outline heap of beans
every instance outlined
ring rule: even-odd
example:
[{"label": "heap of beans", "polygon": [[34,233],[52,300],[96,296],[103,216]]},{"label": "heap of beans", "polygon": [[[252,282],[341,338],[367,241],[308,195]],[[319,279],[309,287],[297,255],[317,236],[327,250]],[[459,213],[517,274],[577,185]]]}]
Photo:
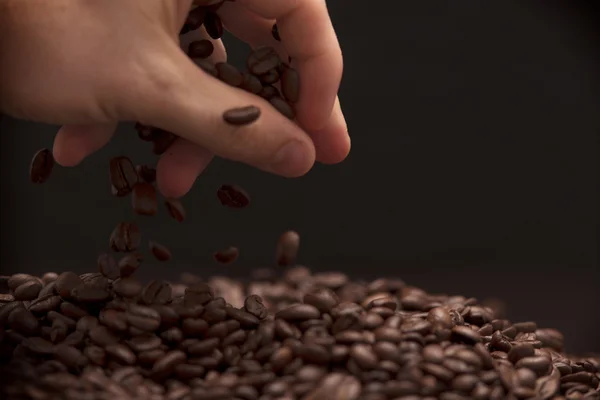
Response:
[{"label": "heap of beans", "polygon": [[[431,294],[396,279],[354,281],[341,272],[311,273],[307,268],[294,265],[301,237],[294,231],[282,233],[276,248],[276,263],[285,271],[259,271],[249,283],[216,276],[205,280],[187,273],[177,283],[157,280],[142,283],[134,276],[144,259],[139,252],[143,236],[135,222],[118,222],[109,238],[109,250],[97,258],[97,270],[85,274],[49,272],[40,277],[21,273],[0,278],[0,396],[12,400],[143,400],[292,400],[400,400],[600,399],[600,358],[575,358],[564,353],[564,338],[559,331],[539,327],[533,322],[512,323],[470,297]],[[203,69],[227,83],[263,97],[287,117],[294,118],[293,103],[298,99],[298,74],[280,59],[272,48],[259,48],[248,58],[248,74],[224,63],[213,65],[206,62],[213,50],[210,40],[192,42],[187,52]],[[110,179],[113,196],[130,198],[135,214],[151,217],[159,212],[154,169],[121,156],[110,160]],[[220,38],[223,30],[215,6],[193,9],[181,33],[204,27],[211,37]],[[55,165],[50,150],[42,149],[32,158],[30,180],[38,185],[48,180]],[[139,124],[135,126],[141,139],[152,142],[155,154],[162,154],[176,138],[172,133]],[[216,193],[222,205],[241,209],[251,204],[247,192],[235,185],[225,184]],[[224,123],[242,125],[254,122],[261,114],[256,105],[223,112]],[[164,199],[164,210],[177,221],[184,221],[187,213],[178,199]],[[147,248],[158,261],[168,262],[172,253],[163,244],[150,240]],[[236,261],[239,249],[231,245],[213,254],[216,261],[226,264]],[[272,35],[279,41],[276,25]]]},{"label": "heap of beans", "polygon": [[[430,294],[395,279],[381,279],[370,282],[352,281],[341,272],[311,274],[305,267],[289,267],[282,276],[263,274],[246,283],[218,276],[204,281],[187,273],[177,285],[155,280],[144,285],[131,276],[128,267],[119,269],[105,258],[99,260],[99,271],[80,275],[70,272],[46,274],[40,278],[20,273],[0,280],[0,346],[2,390],[6,399],[167,399],[172,400],[253,399],[357,399],[372,400],[395,399],[599,399],[600,358],[572,358],[563,353],[563,337],[559,331],[537,327],[535,322],[512,323],[495,317],[493,311],[472,298]],[[279,261],[286,262],[291,254],[284,254],[290,243],[278,246]]]}]

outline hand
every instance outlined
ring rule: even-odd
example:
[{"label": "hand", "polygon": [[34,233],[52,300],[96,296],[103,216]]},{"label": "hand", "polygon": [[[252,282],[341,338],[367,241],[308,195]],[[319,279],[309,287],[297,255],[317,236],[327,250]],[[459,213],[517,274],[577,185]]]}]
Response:
[{"label": "hand", "polygon": [[[215,154],[231,160],[243,162],[263,170],[289,177],[299,176],[307,172],[316,160],[325,163],[335,163],[343,160],[349,151],[350,142],[337,95],[343,67],[341,51],[328,15],[325,0],[238,0],[224,3],[217,11],[227,29],[252,46],[269,45],[293,59],[301,77],[300,98],[296,106],[297,124],[282,116],[263,99],[218,81],[198,68],[179,47],[179,32],[192,5],[192,0],[76,0],[0,0],[0,109],[10,115],[41,122],[63,125],[56,136],[53,150],[56,161],[63,166],[75,166],[110,140],[119,121],[137,121],[173,132],[180,136],[158,162],[157,175],[159,188],[166,197],[179,197],[185,194]],[[261,117],[251,125],[236,128],[223,123],[222,114],[226,109],[255,105],[261,109]],[[219,39],[215,44],[214,61],[223,61],[227,55]],[[271,28],[277,22],[282,43],[272,39]],[[198,32],[208,38],[202,27]]]}]

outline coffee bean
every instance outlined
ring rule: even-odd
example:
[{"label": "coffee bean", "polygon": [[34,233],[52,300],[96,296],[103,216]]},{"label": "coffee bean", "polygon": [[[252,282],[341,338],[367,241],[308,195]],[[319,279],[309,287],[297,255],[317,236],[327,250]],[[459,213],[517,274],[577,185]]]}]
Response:
[{"label": "coffee bean", "polygon": [[238,247],[230,246],[222,250],[213,253],[213,258],[218,262],[222,264],[230,264],[234,262],[239,257],[239,252]]},{"label": "coffee bean", "polygon": [[281,38],[280,38],[277,24],[274,24],[272,27],[271,33],[274,39],[278,41],[281,41]]},{"label": "coffee bean", "polygon": [[263,85],[257,77],[246,72],[242,72],[243,81],[240,87],[245,90],[251,93],[255,94],[259,94],[263,89]]},{"label": "coffee bean", "polygon": [[217,192],[217,195],[222,205],[232,208],[244,208],[248,206],[250,202],[250,199],[248,195],[243,189],[236,185],[222,185]]},{"label": "coffee bean", "polygon": [[175,369],[178,365],[184,363],[186,359],[186,354],[179,350],[173,350],[166,354],[153,365],[152,370],[152,374],[155,379],[163,379],[170,375]]},{"label": "coffee bean", "polygon": [[128,252],[135,251],[139,246],[141,242],[141,235],[138,225],[132,222],[120,222],[115,228],[111,234],[110,239],[110,246],[114,251],[121,252]]},{"label": "coffee bean", "polygon": [[214,48],[213,43],[209,40],[200,40],[191,42],[188,46],[188,56],[191,58],[197,58],[204,59],[209,57],[213,54]]},{"label": "coffee bean", "polygon": [[172,290],[170,285],[163,281],[158,281],[154,280],[149,283],[142,291],[142,296],[141,301],[148,305],[153,304],[165,304],[171,301],[172,294]]},{"label": "coffee bean", "polygon": [[277,68],[281,62],[279,57],[274,49],[270,47],[262,47],[257,49],[251,53],[247,60],[247,66],[251,73],[257,76],[263,75],[273,69]]},{"label": "coffee bean", "polygon": [[32,300],[36,298],[40,292],[43,286],[41,282],[37,280],[30,280],[23,283],[16,288],[14,292],[14,297],[16,300],[23,301]]},{"label": "coffee bean", "polygon": [[287,231],[281,235],[279,239],[277,244],[276,255],[276,260],[279,266],[286,266],[291,264],[296,258],[300,243],[300,237],[298,233],[294,231]]},{"label": "coffee bean", "polygon": [[145,182],[151,184],[155,182],[156,180],[156,169],[150,167],[145,165],[137,165],[136,167],[136,171],[140,180],[140,181]]},{"label": "coffee bean", "polygon": [[525,357],[530,357],[534,356],[535,352],[533,346],[528,344],[520,343],[516,343],[510,350],[508,353],[508,359],[514,364],[518,362],[521,359]]},{"label": "coffee bean", "polygon": [[258,93],[259,96],[267,100],[269,100],[272,98],[276,97],[280,97],[280,93],[279,90],[275,87],[271,85],[264,85],[259,81],[260,86],[261,84],[261,89]]},{"label": "coffee bean", "polygon": [[105,347],[106,354],[107,354],[115,359],[120,363],[127,365],[133,365],[136,361],[136,357],[134,353],[130,349],[124,345],[120,344],[112,344]]},{"label": "coffee bean", "polygon": [[312,292],[305,295],[303,299],[304,303],[311,305],[317,308],[320,312],[326,313],[330,311],[339,304],[339,299],[337,295],[332,290],[325,288],[319,288]]},{"label": "coffee bean", "polygon": [[118,196],[123,196],[131,192],[134,185],[138,182],[139,178],[134,166],[130,159],[123,156],[110,159],[110,179],[112,187],[114,187]]},{"label": "coffee bean", "polygon": [[117,280],[120,276],[120,271],[118,266],[114,258],[110,254],[104,253],[99,256],[97,261],[98,267],[101,273],[107,278],[113,280]]},{"label": "coffee bean", "polygon": [[35,314],[45,314],[56,309],[60,306],[62,306],[61,302],[62,300],[58,295],[49,294],[38,298],[32,301],[29,307],[29,311]]},{"label": "coffee bean", "polygon": [[541,341],[543,346],[551,348],[559,352],[563,350],[564,346],[564,336],[558,331],[554,329],[537,329],[535,332],[537,339]]},{"label": "coffee bean", "polygon": [[137,270],[140,264],[143,259],[142,255],[138,253],[133,253],[131,254],[126,254],[119,260],[118,264],[120,276],[123,278],[127,278],[134,274]]},{"label": "coffee bean", "polygon": [[28,336],[34,336],[38,331],[40,326],[37,319],[30,311],[20,307],[14,309],[8,316],[8,323],[11,329],[23,335]]},{"label": "coffee bean", "polygon": [[115,282],[113,288],[116,293],[121,296],[128,298],[133,298],[139,295],[142,291],[142,286],[140,282],[133,278],[129,277],[127,278],[121,278]]},{"label": "coffee bean", "polygon": [[288,66],[284,71],[281,77],[281,83],[282,93],[287,101],[291,103],[296,103],[299,98],[299,92],[300,84],[298,72],[294,69]]},{"label": "coffee bean", "polygon": [[30,180],[32,183],[41,184],[45,182],[50,176],[54,166],[54,159],[51,150],[47,149],[40,149],[34,156],[31,162],[30,167]]},{"label": "coffee bean", "polygon": [[99,287],[95,287],[82,284],[72,290],[72,295],[78,302],[83,303],[98,303],[106,301],[110,298],[110,293],[105,289]]},{"label": "coffee bean", "polygon": [[220,62],[215,64],[215,68],[217,69],[217,75],[219,79],[231,86],[237,87],[242,85],[244,79],[242,73],[234,66],[230,64],[224,62]]},{"label": "coffee bean", "polygon": [[285,101],[285,100],[280,97],[273,97],[269,99],[270,104],[278,111],[286,117],[290,119],[294,119],[295,117],[295,112],[291,105]]},{"label": "coffee bean", "polygon": [[256,121],[260,117],[261,113],[260,109],[258,107],[251,105],[242,107],[234,108],[227,110],[223,113],[223,118],[226,123],[237,126],[246,125],[250,124]]},{"label": "coffee bean", "polygon": [[170,250],[165,246],[159,243],[154,241],[150,241],[149,243],[149,247],[151,252],[158,261],[165,262],[170,260],[172,256]]},{"label": "coffee bean", "polygon": [[268,311],[263,302],[261,297],[257,295],[249,295],[244,302],[244,307],[247,312],[251,314],[260,319],[266,318],[268,314]]},{"label": "coffee bean", "polygon": [[130,305],[127,312],[127,320],[130,325],[141,330],[145,332],[153,332],[158,329],[161,323],[161,317],[159,313],[152,308],[144,306],[138,305]]},{"label": "coffee bean", "polygon": [[186,217],[186,212],[180,200],[174,199],[168,199],[165,201],[165,205],[170,216],[174,219],[179,222],[183,222]]},{"label": "coffee bean", "polygon": [[258,77],[260,81],[263,85],[273,85],[277,83],[280,79],[281,76],[278,69],[271,69],[266,73]]},{"label": "coffee bean", "polygon": [[204,24],[206,31],[212,39],[216,40],[221,38],[223,34],[223,26],[221,20],[217,14],[213,12],[207,12],[204,20]]},{"label": "coffee bean", "polygon": [[319,318],[321,313],[317,308],[309,304],[296,304],[291,306],[276,313],[275,317],[280,318],[287,321],[299,321]]},{"label": "coffee bean", "polygon": [[138,215],[153,216],[157,214],[158,210],[158,205],[156,195],[156,190],[151,183],[139,182],[132,187],[132,206],[134,210]]},{"label": "coffee bean", "polygon": [[530,357],[525,357],[520,359],[515,365],[518,368],[528,368],[537,373],[539,377],[547,374],[551,366],[551,362],[550,359],[543,356],[532,356]]},{"label": "coffee bean", "polygon": [[470,328],[465,326],[455,326],[452,330],[452,340],[454,341],[463,342],[471,344],[474,344],[481,341],[481,335],[477,332]]}]

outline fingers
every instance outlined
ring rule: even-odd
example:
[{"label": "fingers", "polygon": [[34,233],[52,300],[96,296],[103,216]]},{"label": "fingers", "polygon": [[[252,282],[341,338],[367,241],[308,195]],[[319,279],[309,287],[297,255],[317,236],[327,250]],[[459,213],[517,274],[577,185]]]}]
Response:
[{"label": "fingers", "polygon": [[351,143],[346,122],[340,106],[339,98],[336,97],[332,114],[330,116],[328,121],[323,129],[318,131],[311,131],[310,133],[316,149],[316,159],[320,162],[326,164],[335,164],[341,162],[348,156],[351,147]]},{"label": "fingers", "polygon": [[[297,125],[283,116],[263,99],[239,89],[228,86],[199,69],[180,49],[165,39],[161,52],[146,65],[147,71],[133,87],[138,90],[131,94],[139,101],[127,101],[128,106],[134,108],[133,112],[141,122],[169,130],[190,141],[206,148],[215,154],[231,160],[243,162],[263,170],[289,177],[300,176],[307,172],[314,164],[315,152],[312,141]],[[256,121],[244,126],[238,126],[225,123],[223,113],[227,110],[249,106],[255,104],[261,111],[261,115]]]},{"label": "fingers", "polygon": [[66,125],[60,128],[56,135],[53,148],[53,156],[58,164],[67,167],[72,167],[77,165],[85,158],[98,150],[108,143],[112,137],[117,127],[117,123],[109,123],[107,124],[85,125]]},{"label": "fingers", "polygon": [[171,198],[178,198],[183,196],[190,190],[199,174],[204,171],[213,158],[213,154],[208,150],[196,144],[184,139],[177,139],[171,146],[166,153],[161,156],[157,168],[157,183],[159,191],[166,197]]},{"label": "fingers", "polygon": [[304,126],[311,130],[319,130],[324,128],[331,114],[342,76],[343,64],[341,50],[327,10],[325,0],[237,0],[236,3],[265,18],[277,21],[280,36],[287,52],[295,61],[301,77],[301,97],[296,107],[298,120]]},{"label": "fingers", "polygon": [[[157,166],[157,185],[159,190],[165,197],[172,198],[178,198],[184,196],[190,190],[198,176],[201,174],[213,159],[213,154],[205,148],[182,138],[178,138],[171,146],[166,153],[162,155]],[[203,27],[202,28],[187,34],[181,39],[181,48],[185,50],[192,41],[205,39],[211,41],[214,47],[214,51],[210,58],[210,62],[221,62],[226,61],[226,52],[221,40],[214,40],[210,38]]]},{"label": "fingers", "polygon": [[[276,41],[273,37],[271,31],[275,21],[264,18],[235,3],[227,2],[219,10],[219,14],[228,30],[233,34],[254,47],[267,45],[276,48],[283,59],[287,59],[286,54],[281,42]],[[341,162],[346,158],[350,149],[350,139],[348,135],[347,127],[338,98],[336,96],[333,109],[324,127],[317,130],[307,130],[315,145],[316,153],[316,159],[320,162],[330,164]]]}]

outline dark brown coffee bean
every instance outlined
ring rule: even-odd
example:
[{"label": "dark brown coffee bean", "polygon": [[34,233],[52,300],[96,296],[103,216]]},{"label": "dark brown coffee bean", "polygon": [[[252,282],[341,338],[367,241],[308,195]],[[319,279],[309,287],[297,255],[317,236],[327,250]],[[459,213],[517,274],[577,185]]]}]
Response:
[{"label": "dark brown coffee bean", "polygon": [[83,351],[83,353],[88,359],[91,363],[99,366],[103,366],[106,361],[106,353],[104,349],[100,347],[96,346],[86,346]]},{"label": "dark brown coffee bean", "polygon": [[276,260],[279,266],[287,266],[291,264],[295,259],[297,255],[300,243],[300,237],[298,233],[294,231],[287,231],[282,234],[279,238],[277,243],[276,256]]},{"label": "dark brown coffee bean", "polygon": [[138,215],[153,216],[157,214],[158,210],[158,205],[156,195],[156,190],[151,183],[139,182],[132,187],[132,206],[134,210]]},{"label": "dark brown coffee bean", "polygon": [[40,327],[37,318],[29,311],[21,307],[13,309],[8,316],[8,323],[11,329],[25,336],[34,336],[38,331]]},{"label": "dark brown coffee bean", "polygon": [[262,86],[262,84],[259,80],[259,83],[262,87],[258,94],[258,95],[267,100],[269,100],[272,98],[276,97],[280,97],[280,93],[278,89],[272,85],[268,85]]},{"label": "dark brown coffee bean", "polygon": [[328,313],[332,309],[339,304],[339,299],[337,295],[332,290],[325,288],[319,288],[309,293],[305,294],[303,299],[304,303],[309,304],[315,307],[320,311],[324,313]]},{"label": "dark brown coffee bean", "polygon": [[331,361],[331,356],[329,352],[322,346],[315,344],[303,344],[293,352],[306,363],[316,364],[321,365],[326,365]]},{"label": "dark brown coffee bean", "polygon": [[214,64],[217,71],[218,78],[229,85],[236,87],[241,86],[244,80],[242,73],[234,66],[225,62],[221,62]]},{"label": "dark brown coffee bean", "polygon": [[271,69],[265,74],[261,75],[258,77],[262,84],[265,85],[273,85],[280,80],[280,74],[278,69]]},{"label": "dark brown coffee bean", "polygon": [[25,339],[21,342],[21,346],[25,348],[28,352],[34,355],[52,355],[54,351],[54,345],[50,342],[40,337],[31,337]]},{"label": "dark brown coffee bean", "polygon": [[279,57],[277,53],[274,48],[268,47],[262,47],[257,49],[248,56],[247,63],[247,67],[249,71],[253,74],[257,76],[263,75],[273,69],[277,68],[281,62]]},{"label": "dark brown coffee bean", "polygon": [[155,182],[156,180],[156,169],[150,167],[145,165],[137,165],[136,167],[136,171],[138,175],[140,180],[143,182],[150,183],[150,184]]},{"label": "dark brown coffee bean", "polygon": [[47,149],[40,149],[34,156],[31,162],[30,167],[30,180],[32,183],[41,184],[45,182],[50,176],[54,166],[54,159],[51,150]]},{"label": "dark brown coffee bean", "polygon": [[150,142],[153,138],[153,133],[156,128],[146,125],[137,122],[134,128],[138,134],[138,135],[141,140]]},{"label": "dark brown coffee bean", "polygon": [[281,77],[281,85],[282,93],[287,101],[291,103],[295,103],[298,101],[299,97],[300,82],[298,72],[294,69],[288,66],[284,71]]},{"label": "dark brown coffee bean", "polygon": [[213,253],[213,258],[218,262],[222,264],[230,264],[234,262],[239,257],[239,252],[238,248],[233,246],[229,246],[229,247]]},{"label": "dark brown coffee bean", "polygon": [[551,362],[549,358],[542,356],[534,356],[530,357],[525,357],[520,359],[515,365],[518,368],[528,368],[537,373],[539,377],[545,375],[548,373],[551,366]]},{"label": "dark brown coffee bean", "polygon": [[152,370],[152,374],[155,379],[163,379],[170,375],[175,369],[177,365],[184,363],[187,357],[185,353],[179,350],[173,350],[164,355],[164,357],[160,359],[153,365]]},{"label": "dark brown coffee bean", "polygon": [[109,328],[114,331],[126,331],[128,328],[127,315],[122,311],[110,309],[105,309],[100,312],[98,319],[100,323],[101,323]]},{"label": "dark brown coffee bean", "polygon": [[128,308],[127,315],[127,320],[130,325],[145,332],[152,332],[156,331],[159,327],[161,323],[161,317],[159,313],[154,309],[149,307],[137,305],[132,305]]},{"label": "dark brown coffee bean", "polygon": [[204,376],[205,372],[205,368],[199,365],[185,364],[179,364],[175,366],[174,372],[176,376],[180,379],[187,381],[196,378],[200,378]]},{"label": "dark brown coffee bean", "polygon": [[105,350],[107,354],[118,361],[119,363],[127,365],[131,365],[135,364],[136,360],[136,356],[127,346],[120,344],[112,344],[107,346],[106,346]]},{"label": "dark brown coffee bean", "polygon": [[172,256],[170,250],[165,246],[159,243],[154,241],[150,241],[149,243],[149,247],[151,252],[158,261],[165,262],[170,260]]},{"label": "dark brown coffee bean", "polygon": [[223,34],[223,25],[220,18],[216,13],[212,12],[207,12],[204,19],[204,24],[206,31],[212,39],[216,40],[221,38]]},{"label": "dark brown coffee bean", "polygon": [[93,316],[87,316],[80,318],[76,325],[76,330],[87,334],[89,332],[99,324],[99,322],[97,318]]},{"label": "dark brown coffee bean", "polygon": [[246,72],[242,72],[243,81],[240,87],[245,90],[251,93],[255,94],[259,94],[263,89],[263,85],[257,77]]},{"label": "dark brown coffee bean", "polygon": [[143,289],[141,298],[142,302],[148,305],[155,304],[165,304],[171,301],[172,294],[172,290],[170,285],[163,281],[157,281],[152,281]]},{"label": "dark brown coffee bean", "polygon": [[55,283],[55,287],[57,292],[61,297],[66,299],[71,298],[71,294],[72,290],[84,283],[83,282],[80,277],[76,274],[72,272],[65,272],[60,274]]},{"label": "dark brown coffee bean", "polygon": [[[204,21],[207,11],[207,7],[196,7],[191,10],[188,14],[185,23],[186,28],[187,32],[193,31],[199,29],[203,25]],[[179,33],[182,34],[184,33]]]},{"label": "dark brown coffee bean", "polygon": [[185,290],[184,303],[187,307],[198,305],[203,305],[207,303],[212,300],[214,295],[213,291],[211,287],[203,283],[200,283],[195,285],[191,286]]},{"label": "dark brown coffee bean", "polygon": [[531,357],[535,355],[535,350],[532,345],[521,343],[516,343],[512,347],[508,353],[508,360],[515,364],[521,359],[525,357]]},{"label": "dark brown coffee bean", "polygon": [[45,314],[51,311],[55,310],[60,306],[62,301],[61,297],[53,294],[49,294],[42,297],[36,298],[38,299],[32,301],[29,307],[29,311],[35,314]]},{"label": "dark brown coffee bean", "polygon": [[40,292],[43,286],[41,282],[37,279],[33,279],[23,283],[17,287],[14,291],[14,298],[19,301],[23,301],[32,300],[36,298]]},{"label": "dark brown coffee bean", "polygon": [[537,329],[535,332],[537,339],[541,341],[543,346],[551,348],[557,351],[562,351],[564,347],[564,336],[558,331],[554,329]]},{"label": "dark brown coffee bean", "polygon": [[117,280],[120,276],[120,271],[118,266],[114,258],[110,254],[104,253],[98,257],[97,261],[98,267],[101,273],[107,278],[113,280]]},{"label": "dark brown coffee bean", "polygon": [[222,205],[232,208],[243,208],[247,207],[250,203],[250,197],[243,189],[236,185],[222,185],[217,192],[217,196],[219,199]]},{"label": "dark brown coffee bean", "polygon": [[260,109],[255,106],[252,105],[248,106],[236,108],[226,110],[223,114],[223,118],[226,123],[237,126],[247,125],[252,123],[256,121],[260,117],[261,113]]},{"label": "dark brown coffee bean", "polygon": [[160,155],[164,154],[177,138],[177,136],[170,132],[159,129],[154,131],[152,143],[153,145],[153,153],[156,155]]},{"label": "dark brown coffee bean", "polygon": [[532,333],[536,331],[537,329],[537,324],[534,322],[529,321],[527,322],[514,323],[513,326],[518,332],[523,333]]},{"label": "dark brown coffee bean", "polygon": [[309,304],[295,304],[276,313],[275,317],[280,318],[287,321],[299,321],[311,319],[316,319],[320,317],[320,311],[315,307]]},{"label": "dark brown coffee bean", "polygon": [[196,58],[204,59],[209,57],[213,54],[214,48],[213,43],[209,40],[200,40],[198,41],[194,41],[189,44],[188,49],[188,56],[193,59]]},{"label": "dark brown coffee bean", "polygon": [[354,344],[350,349],[350,356],[361,368],[366,369],[373,369],[377,367],[378,363],[378,358],[370,345],[362,344]]},{"label": "dark brown coffee bean", "polygon": [[130,222],[120,222],[115,228],[111,234],[109,242],[110,246],[114,251],[121,252],[128,252],[135,251],[139,246],[141,242],[141,233],[137,224]]},{"label": "dark brown coffee bean", "polygon": [[268,311],[264,305],[261,297],[257,295],[251,295],[245,298],[244,307],[247,312],[251,314],[260,319],[266,318],[268,314]]},{"label": "dark brown coffee bean", "polygon": [[227,307],[225,310],[228,316],[233,319],[239,322],[242,328],[255,328],[259,326],[260,320],[255,316],[248,312],[235,308],[231,307]]},{"label": "dark brown coffee bean", "polygon": [[60,345],[55,348],[54,355],[55,358],[66,366],[71,370],[78,372],[82,370],[88,363],[88,359],[85,357],[81,351],[74,347],[65,345]]},{"label": "dark brown coffee bean", "polygon": [[180,200],[176,199],[168,199],[165,201],[165,205],[170,216],[174,219],[179,222],[183,222],[186,217],[186,212]]},{"label": "dark brown coffee bean", "polygon": [[123,196],[129,193],[134,185],[138,182],[139,178],[134,166],[130,159],[126,157],[121,156],[110,159],[110,179],[112,187],[114,187],[118,196]]},{"label": "dark brown coffee bean", "polygon": [[138,253],[133,253],[131,254],[126,254],[119,260],[118,264],[120,276],[123,278],[127,278],[134,274],[137,270],[140,264],[143,259],[142,255]]},{"label": "dark brown coffee bean", "polygon": [[114,283],[113,288],[116,294],[128,298],[132,298],[136,297],[141,294],[143,288],[140,282],[132,277],[126,278],[121,278]]},{"label": "dark brown coffee bean", "polygon": [[474,344],[481,341],[481,335],[477,332],[470,328],[465,326],[455,326],[452,330],[452,337],[451,337],[453,341],[462,342],[472,344]]},{"label": "dark brown coffee bean", "polygon": [[110,297],[110,292],[103,288],[85,285],[86,284],[82,284],[71,291],[72,295],[78,302],[83,303],[98,303],[107,301]]},{"label": "dark brown coffee bean", "polygon": [[269,99],[270,104],[278,111],[286,117],[290,119],[294,119],[296,114],[294,110],[290,104],[286,102],[283,98],[279,97],[273,97]]},{"label": "dark brown coffee bean", "polygon": [[278,41],[281,41],[281,38],[280,38],[277,24],[274,24],[272,27],[271,33],[274,39]]}]

